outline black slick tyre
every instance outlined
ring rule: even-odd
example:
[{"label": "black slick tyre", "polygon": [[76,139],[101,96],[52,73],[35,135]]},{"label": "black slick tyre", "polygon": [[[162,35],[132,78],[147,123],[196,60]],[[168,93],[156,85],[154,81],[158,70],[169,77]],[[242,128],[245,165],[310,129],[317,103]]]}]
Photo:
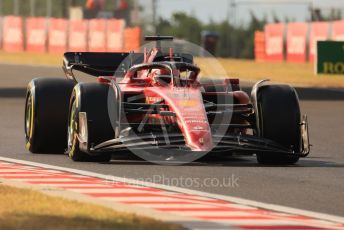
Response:
[{"label": "black slick tyre", "polygon": [[[74,161],[107,162],[111,160],[112,153],[106,152],[99,154],[94,154],[89,151],[90,147],[101,143],[108,140],[113,139],[115,135],[110,121],[107,107],[108,99],[109,86],[104,84],[90,83],[79,83],[74,89],[71,97],[68,124],[68,156]],[[79,113],[81,112],[85,113],[87,117],[87,127],[88,145],[85,149],[80,148],[80,143],[78,138],[79,128]]]},{"label": "black slick tyre", "polygon": [[69,104],[69,100],[75,83],[71,80],[55,78],[35,78],[28,85],[26,96],[25,109],[24,129],[25,133],[26,148],[33,153],[63,153],[67,147],[67,128]]},{"label": "black slick tyre", "polygon": [[[291,87],[287,85],[264,85],[259,88],[257,96],[258,114],[258,120],[260,131],[260,136],[273,141],[281,145],[286,148],[291,149],[294,153],[299,153],[301,148],[301,130],[300,123],[301,117],[298,97],[296,91]],[[299,160],[299,156],[297,156],[275,153],[257,153],[257,161],[261,164],[294,164]]]}]

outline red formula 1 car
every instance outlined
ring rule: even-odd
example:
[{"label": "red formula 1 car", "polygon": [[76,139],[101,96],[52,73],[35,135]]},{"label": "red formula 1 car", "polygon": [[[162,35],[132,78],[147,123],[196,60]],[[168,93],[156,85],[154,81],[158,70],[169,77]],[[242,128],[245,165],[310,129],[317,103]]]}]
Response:
[{"label": "red formula 1 car", "polygon": [[[63,68],[68,79],[36,78],[29,83],[26,99],[25,122],[26,146],[33,153],[67,152],[73,161],[110,161],[112,153],[129,150],[148,160],[171,160],[192,161],[208,153],[235,154],[256,154],[259,163],[292,164],[309,154],[308,127],[306,116],[301,116],[297,92],[288,85],[272,85],[262,81],[255,84],[250,97],[240,89],[239,79],[225,79],[221,81],[201,81],[198,77],[201,70],[193,63],[193,55],[182,53],[174,53],[172,49],[165,53],[160,46],[160,41],[174,39],[166,36],[151,36],[147,40],[156,41],[157,46],[140,53],[65,53]],[[97,82],[89,83],[78,83],[74,75],[73,69],[97,77]]]}]

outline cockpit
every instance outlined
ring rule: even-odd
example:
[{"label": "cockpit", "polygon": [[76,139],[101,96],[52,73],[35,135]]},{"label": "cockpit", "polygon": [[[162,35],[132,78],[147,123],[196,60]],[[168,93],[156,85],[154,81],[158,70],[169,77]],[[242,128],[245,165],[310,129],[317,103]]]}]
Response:
[{"label": "cockpit", "polygon": [[197,66],[193,64],[193,56],[189,54],[181,53],[174,53],[173,48],[168,45],[164,47],[161,46],[161,40],[172,40],[174,37],[162,36],[150,36],[146,37],[146,41],[156,41],[156,45],[149,49],[144,48],[143,56],[143,63],[134,65],[129,69],[129,78],[134,82],[145,82],[147,86],[150,84],[156,86],[165,86],[169,85],[178,86],[190,86],[195,83],[199,74],[200,70]]},{"label": "cockpit", "polygon": [[133,66],[130,70],[131,74],[132,81],[141,80],[146,80],[144,79],[150,80],[151,84],[157,86],[165,86],[170,85],[177,86],[190,86],[194,84],[200,71],[199,67],[192,64],[181,62],[152,62],[154,63],[141,64]]},{"label": "cockpit", "polygon": [[171,69],[156,69],[151,72],[155,72],[152,77],[154,82],[161,86],[165,86],[171,84],[175,86],[190,86],[195,83],[196,80],[199,73],[199,68],[191,64],[183,63],[177,63],[179,62],[173,63],[173,62],[168,64],[171,66]]}]

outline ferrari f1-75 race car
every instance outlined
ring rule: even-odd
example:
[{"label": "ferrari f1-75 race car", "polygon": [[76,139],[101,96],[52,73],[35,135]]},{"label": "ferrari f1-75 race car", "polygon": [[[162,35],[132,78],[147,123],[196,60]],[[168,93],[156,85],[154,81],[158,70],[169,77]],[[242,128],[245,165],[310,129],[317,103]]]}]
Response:
[{"label": "ferrari f1-75 race car", "polygon": [[[109,161],[113,153],[119,153],[130,150],[135,153],[143,152],[151,156],[157,156],[162,160],[181,159],[185,156],[193,156],[189,159],[196,159],[206,154],[234,154],[251,155],[256,154],[258,162],[264,164],[292,164],[309,154],[308,126],[307,117],[301,115],[297,93],[293,88],[287,85],[268,84],[267,81],[260,81],[254,85],[250,96],[239,88],[239,79],[203,80],[199,78],[200,68],[194,64],[192,55],[185,53],[175,53],[171,47],[166,53],[160,46],[162,40],[172,40],[170,36],[150,36],[145,39],[156,42],[156,46],[139,53],[110,53],[68,52],[64,54],[63,68],[67,79],[49,78],[36,78],[29,83],[26,97],[25,124],[26,148],[33,153],[41,153],[66,152],[73,161]],[[96,77],[97,82],[83,83],[77,81],[73,69]]]}]

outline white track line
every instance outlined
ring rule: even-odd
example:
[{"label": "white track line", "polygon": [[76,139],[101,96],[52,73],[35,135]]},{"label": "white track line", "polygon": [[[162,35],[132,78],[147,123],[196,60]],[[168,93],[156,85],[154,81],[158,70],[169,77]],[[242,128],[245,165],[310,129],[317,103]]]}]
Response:
[{"label": "white track line", "polygon": [[44,184],[44,182],[83,182],[87,183],[87,181],[80,180],[79,178],[47,178],[43,178],[45,177],[40,178],[28,179],[24,177],[25,178],[10,179],[13,180],[19,180],[24,181],[28,183],[35,182],[42,182],[38,184]]},{"label": "white track line", "polygon": [[[105,180],[109,179],[121,182],[156,188],[177,192],[217,199],[246,205],[274,211],[294,214],[311,217],[312,218],[326,220],[343,224],[344,222],[344,217],[304,210],[277,205],[255,201],[239,198],[221,195],[204,192],[188,189],[181,188],[173,186],[170,186],[148,182],[144,182],[133,179],[129,179],[120,177],[106,175],[87,171],[45,164],[27,161],[14,159],[5,157],[0,157],[0,160],[14,163],[23,164],[40,167],[70,172],[87,176],[100,178]],[[240,222],[236,223],[240,225]]]},{"label": "white track line", "polygon": [[[230,217],[231,216],[259,216],[264,215],[264,214],[257,213],[259,214],[253,213],[251,214],[247,212],[243,211],[210,211],[212,212],[206,211],[183,211],[183,215],[188,216],[226,216]],[[178,211],[171,211],[168,213],[176,214],[180,214],[180,212]],[[168,206],[170,207],[170,203]],[[156,208],[155,206],[152,207]],[[147,207],[149,207],[148,205]]]},{"label": "white track line", "polygon": [[144,202],[148,201],[153,202],[177,202],[181,200],[177,198],[155,197],[102,197],[99,199],[104,199],[115,202]]},{"label": "white track line", "polygon": [[[46,184],[42,183],[44,184],[38,184],[40,185],[47,186],[51,186],[61,188],[63,188],[67,190],[80,188],[81,190],[84,187],[93,187],[97,189],[101,189],[106,187],[107,186],[106,184],[92,183],[79,184],[75,184],[69,185],[71,184],[58,183],[50,184]],[[72,189],[71,187],[72,185]],[[110,188],[109,186],[108,188]]]},{"label": "white track line", "polygon": [[[173,208],[210,208],[214,207],[212,205],[200,204],[136,204],[134,205],[138,205],[142,207],[153,208],[166,208],[164,207]],[[183,214],[184,216],[184,211]],[[180,215],[180,212],[179,213]]]},{"label": "white track line", "polygon": [[217,223],[227,224],[229,225],[233,225],[239,228],[239,230],[241,225],[248,226],[253,226],[257,227],[262,226],[276,226],[276,229],[279,229],[279,226],[300,226],[299,229],[305,229],[305,227],[323,228],[323,227],[310,224],[304,224],[306,223],[300,224],[296,222],[291,222],[287,220],[265,220],[267,219],[261,220],[257,219],[251,220],[243,219],[245,220],[238,220],[235,219],[231,220],[216,220]]}]

